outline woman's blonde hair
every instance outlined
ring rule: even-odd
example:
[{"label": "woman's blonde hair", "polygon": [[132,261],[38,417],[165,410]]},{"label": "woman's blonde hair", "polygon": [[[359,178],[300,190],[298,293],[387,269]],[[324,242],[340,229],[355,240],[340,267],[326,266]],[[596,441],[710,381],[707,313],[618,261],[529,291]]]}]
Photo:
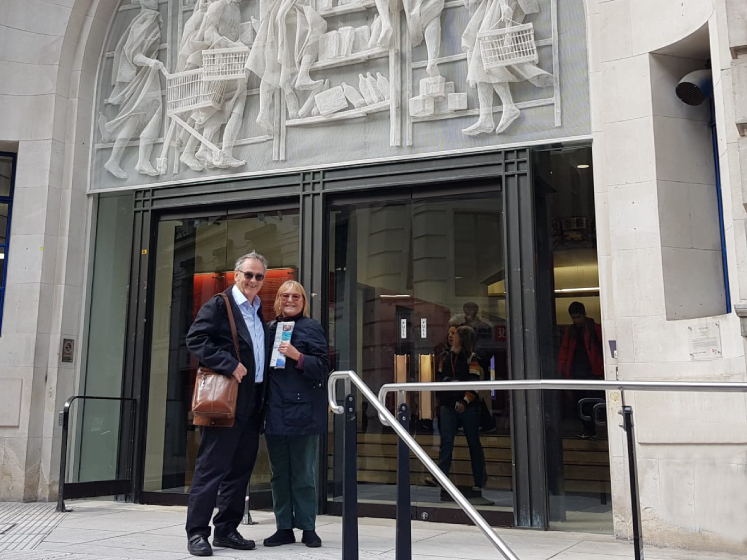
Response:
[{"label": "woman's blonde hair", "polygon": [[303,286],[298,282],[294,280],[288,280],[281,285],[277,292],[274,307],[275,315],[279,317],[282,315],[282,301],[281,296],[290,291],[295,291],[301,294],[304,300],[303,311],[303,317],[309,317],[309,305],[306,292]]}]

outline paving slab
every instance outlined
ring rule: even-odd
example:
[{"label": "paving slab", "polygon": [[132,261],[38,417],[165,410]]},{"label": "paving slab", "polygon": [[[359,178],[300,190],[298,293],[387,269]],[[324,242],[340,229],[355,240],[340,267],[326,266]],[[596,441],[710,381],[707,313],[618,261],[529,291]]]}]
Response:
[{"label": "paving slab", "polygon": [[[186,508],[97,501],[70,502],[73,512],[55,515],[53,504],[0,504],[0,533],[0,545],[5,546],[0,553],[1,560],[186,560],[194,558],[187,553],[184,527]],[[542,532],[502,528],[497,531],[521,560],[633,560],[632,543],[615,540],[613,536],[572,532]],[[296,532],[297,544],[272,548],[262,547],[262,540],[276,531],[272,512],[256,511],[251,513],[256,524],[238,528],[244,536],[257,542],[257,550],[243,552],[229,549],[215,549],[214,556],[223,560],[338,560],[342,558],[342,519],[334,516],[318,516],[317,531],[325,543],[321,549],[310,549],[301,543],[301,531]],[[475,526],[458,525],[412,521],[412,541],[413,560],[453,559],[458,560],[483,560],[500,558],[500,554]],[[394,519],[359,518],[359,560],[395,560],[396,529]],[[646,560],[738,560],[734,555],[657,548],[649,546],[645,550]]]}]

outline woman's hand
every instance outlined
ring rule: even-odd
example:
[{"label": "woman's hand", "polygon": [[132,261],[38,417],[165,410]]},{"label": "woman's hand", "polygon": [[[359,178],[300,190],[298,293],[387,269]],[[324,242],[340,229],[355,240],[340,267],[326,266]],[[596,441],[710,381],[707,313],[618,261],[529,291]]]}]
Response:
[{"label": "woman's hand", "polygon": [[287,341],[281,343],[278,349],[280,353],[292,359],[297,361],[300,357],[300,353],[291,343]]}]

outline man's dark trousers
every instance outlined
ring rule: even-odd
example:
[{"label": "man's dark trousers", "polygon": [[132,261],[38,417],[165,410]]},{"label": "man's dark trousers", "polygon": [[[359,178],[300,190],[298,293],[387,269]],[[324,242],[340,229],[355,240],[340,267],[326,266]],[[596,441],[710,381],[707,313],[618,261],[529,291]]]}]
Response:
[{"label": "man's dark trousers", "polygon": [[[231,428],[207,427],[201,428],[201,439],[189,498],[186,527],[188,538],[198,535],[210,537],[210,520],[213,510],[217,505],[218,511],[213,520],[215,531],[214,537],[222,538],[236,530],[243,516],[246,491],[257,456],[262,418],[261,413],[256,412],[248,419],[237,419]],[[263,394],[258,385],[258,394]]]}]

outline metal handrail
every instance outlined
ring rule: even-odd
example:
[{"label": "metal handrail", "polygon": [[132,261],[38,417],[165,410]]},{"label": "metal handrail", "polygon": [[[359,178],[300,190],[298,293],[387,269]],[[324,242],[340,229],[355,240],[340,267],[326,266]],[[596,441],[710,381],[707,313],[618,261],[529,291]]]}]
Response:
[{"label": "metal handrail", "polygon": [[135,409],[138,403],[138,399],[131,397],[109,397],[95,396],[77,395],[69,398],[65,403],[63,409],[59,414],[59,423],[62,429],[61,442],[60,473],[58,491],[57,512],[69,512],[64,503],[66,479],[68,439],[70,410],[74,401],[79,400],[89,400],[112,401],[126,402],[131,401],[135,403],[131,414],[134,423],[135,413]]},{"label": "metal handrail", "polygon": [[[747,382],[696,382],[674,381],[631,381],[609,380],[596,381],[582,380],[492,380],[490,381],[390,383],[383,385],[379,392],[379,418],[382,424],[390,426],[396,430],[400,426],[390,421],[391,415],[385,407],[386,399],[389,393],[396,392],[403,396],[407,391],[419,392],[477,390],[592,390],[621,391],[623,426],[626,434],[633,529],[633,543],[636,560],[643,560],[643,545],[641,512],[638,491],[637,469],[632,407],[625,405],[624,391],[651,391],[747,393]],[[387,411],[386,415],[381,413],[382,407]],[[438,474],[427,465],[434,475]]]},{"label": "metal handrail", "polygon": [[[392,392],[407,391],[425,392],[465,390],[573,390],[640,391],[712,392],[747,392],[747,383],[741,382],[691,382],[669,381],[630,381],[610,380],[598,381],[576,380],[543,380],[502,380],[453,382],[425,382],[391,383],[383,385],[379,391],[379,400],[384,404],[388,394]],[[385,425],[389,425],[387,420],[380,415],[380,419]]]},{"label": "metal handrail", "polygon": [[379,401],[362,379],[353,371],[335,371],[330,375],[328,383],[328,396],[329,404],[333,412],[338,415],[345,414],[345,406],[337,405],[336,388],[337,379],[349,378],[367,400],[377,409],[380,418],[387,418],[387,422],[401,439],[439,482],[491,542],[501,553],[506,560],[520,560],[495,531],[468,501],[404,427],[400,425],[392,414],[383,403]]}]

